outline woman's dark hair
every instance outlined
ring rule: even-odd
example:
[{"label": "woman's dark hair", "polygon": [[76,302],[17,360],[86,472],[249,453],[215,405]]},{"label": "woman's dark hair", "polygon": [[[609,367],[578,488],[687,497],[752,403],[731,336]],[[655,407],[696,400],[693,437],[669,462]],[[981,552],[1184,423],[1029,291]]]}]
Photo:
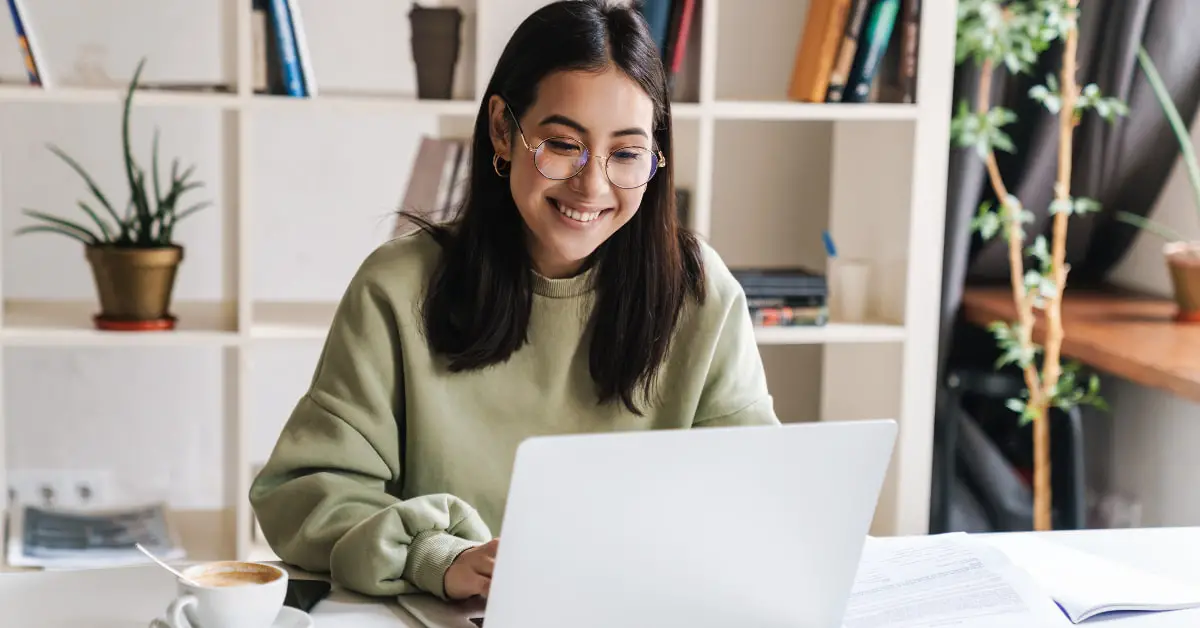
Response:
[{"label": "woman's dark hair", "polygon": [[[677,223],[673,177],[672,134],[667,83],[659,53],[638,10],[597,0],[565,0],[543,7],[526,19],[516,30],[501,55],[484,94],[474,126],[468,187],[454,224],[437,226],[416,216],[408,216],[438,241],[444,250],[428,286],[422,313],[428,342],[435,353],[446,357],[451,372],[472,370],[503,362],[525,343],[532,302],[531,261],[526,247],[524,223],[505,180],[493,170],[489,110],[490,97],[500,95],[518,118],[534,103],[539,82],[553,72],[568,70],[602,71],[613,66],[642,87],[655,105],[653,140],[668,162],[648,184],[638,213],[595,251],[589,261],[595,275],[596,302],[591,315],[590,371],[600,402],[619,400],[633,413],[642,413],[633,396],[639,391],[649,399],[658,367],[665,357],[687,296],[704,301],[704,273],[698,241]],[[510,125],[514,143],[516,124]]]}]

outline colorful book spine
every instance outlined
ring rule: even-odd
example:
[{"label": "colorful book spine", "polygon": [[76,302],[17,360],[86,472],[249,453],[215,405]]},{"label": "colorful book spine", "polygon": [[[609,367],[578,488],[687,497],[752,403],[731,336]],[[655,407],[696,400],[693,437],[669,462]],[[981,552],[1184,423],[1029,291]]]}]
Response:
[{"label": "colorful book spine", "polygon": [[823,102],[825,98],[850,8],[852,0],[812,0],[808,8],[804,31],[796,55],[788,95],[791,100],[803,102]]},{"label": "colorful book spine", "polygon": [[651,36],[659,50],[660,56],[666,64],[668,33],[672,4],[672,0],[645,0],[641,4],[639,9],[648,25]]},{"label": "colorful book spine", "polygon": [[848,17],[846,21],[835,62],[829,77],[825,101],[832,103],[842,102],[843,95],[856,54],[859,40],[868,11],[872,4],[872,0],[854,0]]},{"label": "colorful book spine", "polygon": [[307,43],[306,32],[298,0],[287,0],[289,15],[295,47],[297,57],[301,72],[301,78],[306,96],[311,97],[317,96],[318,92],[311,62],[311,57]]},{"label": "colorful book spine", "polygon": [[914,103],[916,99],[916,84],[917,58],[919,47],[919,29],[921,6],[921,0],[904,0],[901,21],[901,45],[899,57],[899,80],[901,92],[901,100],[905,103]]},{"label": "colorful book spine", "polygon": [[271,0],[271,16],[273,20],[286,92],[289,96],[302,97],[306,95],[302,70],[299,62],[289,9],[287,0]]},{"label": "colorful book spine", "polygon": [[8,0],[8,5],[21,51],[27,74],[32,85],[44,87],[48,87],[45,74],[40,62],[40,57],[25,19],[26,14],[20,4],[20,0]]},{"label": "colorful book spine", "polygon": [[877,0],[866,23],[853,66],[847,81],[847,87],[842,97],[842,102],[866,102],[869,97],[872,83],[879,69],[881,61],[888,47],[899,12],[900,0]]}]

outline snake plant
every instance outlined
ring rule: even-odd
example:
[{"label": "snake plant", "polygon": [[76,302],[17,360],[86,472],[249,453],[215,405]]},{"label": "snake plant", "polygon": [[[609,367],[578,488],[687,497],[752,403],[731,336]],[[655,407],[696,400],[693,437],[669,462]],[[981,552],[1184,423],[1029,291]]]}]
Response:
[{"label": "snake plant", "polygon": [[88,219],[82,222],[31,209],[23,209],[24,213],[39,222],[17,229],[16,233],[55,233],[75,239],[89,246],[107,246],[131,248],[159,248],[173,245],[174,230],[180,221],[209,206],[211,202],[203,201],[179,210],[181,198],[189,191],[202,186],[201,182],[191,180],[195,166],[189,167],[181,172],[178,158],[174,160],[165,186],[160,183],[158,148],[159,132],[155,129],[152,150],[152,167],[149,180],[146,173],[133,156],[130,139],[130,119],[133,97],[146,59],[141,59],[128,86],[123,108],[122,137],[125,176],[130,190],[129,198],[120,212],[81,165],[60,148],[51,144],[48,148],[81,176],[95,201],[78,200],[78,206]]}]

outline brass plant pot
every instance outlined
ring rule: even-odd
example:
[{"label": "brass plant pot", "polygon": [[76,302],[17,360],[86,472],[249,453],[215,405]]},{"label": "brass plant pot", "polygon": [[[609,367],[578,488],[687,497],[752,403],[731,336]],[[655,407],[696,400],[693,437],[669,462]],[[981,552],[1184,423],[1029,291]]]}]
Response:
[{"label": "brass plant pot", "polygon": [[183,248],[178,246],[147,248],[104,246],[88,246],[86,250],[86,257],[92,269],[101,309],[95,320],[96,326],[102,329],[140,330],[173,328],[174,318],[169,312],[177,269],[183,258]]},{"label": "brass plant pot", "polygon": [[1172,242],[1164,246],[1164,254],[1173,288],[1174,298],[1178,307],[1177,320],[1184,322],[1200,322],[1200,242]]}]

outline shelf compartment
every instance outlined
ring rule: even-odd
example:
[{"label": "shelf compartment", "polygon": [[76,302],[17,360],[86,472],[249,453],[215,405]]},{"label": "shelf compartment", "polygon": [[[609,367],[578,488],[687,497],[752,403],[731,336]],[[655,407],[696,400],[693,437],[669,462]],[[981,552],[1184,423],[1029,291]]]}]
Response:
[{"label": "shelf compartment", "polygon": [[234,304],[227,302],[176,302],[172,309],[178,319],[177,329],[169,331],[143,332],[119,332],[96,330],[91,319],[99,309],[97,303],[89,301],[4,300],[4,325],[0,330],[0,343],[9,346],[83,346],[88,345],[111,346],[136,345],[140,346],[171,345],[223,346],[236,344],[238,337],[236,330]]}]

